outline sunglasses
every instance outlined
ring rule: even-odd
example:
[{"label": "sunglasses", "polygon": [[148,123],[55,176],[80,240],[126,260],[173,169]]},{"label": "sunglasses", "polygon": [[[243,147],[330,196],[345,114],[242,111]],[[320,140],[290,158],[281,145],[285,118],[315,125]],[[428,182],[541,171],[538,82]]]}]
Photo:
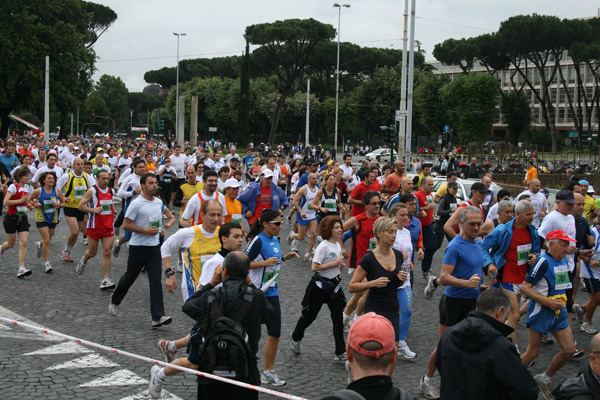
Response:
[{"label": "sunglasses", "polygon": [[282,225],[282,221],[270,221],[267,223],[272,224],[276,226],[280,226]]},{"label": "sunglasses", "polygon": [[376,206],[376,205],[379,206],[382,204],[378,201],[379,202],[372,202],[368,203],[369,205]]},{"label": "sunglasses", "polygon": [[483,224],[480,222],[469,222],[466,224],[472,227],[476,227],[475,226],[479,227]]}]

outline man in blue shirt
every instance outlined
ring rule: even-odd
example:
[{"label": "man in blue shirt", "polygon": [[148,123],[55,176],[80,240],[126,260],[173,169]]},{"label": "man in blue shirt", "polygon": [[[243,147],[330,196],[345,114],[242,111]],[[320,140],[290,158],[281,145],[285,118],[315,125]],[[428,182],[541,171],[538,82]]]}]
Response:
[{"label": "man in blue shirt", "polygon": [[247,155],[243,157],[242,161],[243,169],[245,173],[245,176],[248,182],[249,181],[253,179],[250,175],[251,169],[253,165],[254,159],[255,158],[253,149],[249,148],[251,149],[248,149]]},{"label": "man in blue shirt", "polygon": [[568,260],[566,258],[570,243],[577,240],[570,238],[563,230],[553,230],[546,235],[546,242],[548,246],[548,251],[540,256],[535,264],[528,273],[521,289],[523,294],[530,298],[527,315],[527,325],[529,329],[529,343],[526,351],[521,357],[524,365],[528,367],[539,354],[543,335],[552,333],[560,345],[560,352],[554,356],[546,372],[533,376],[545,399],[554,399],[550,388],[552,376],[570,360],[576,351],[573,337],[568,320],[566,290],[572,288],[569,276]]},{"label": "man in blue shirt", "polygon": [[19,165],[19,160],[15,154],[15,147],[14,143],[8,143],[4,153],[0,154],[0,161],[5,165],[9,172],[10,172]]},{"label": "man in blue shirt", "polygon": [[[466,206],[460,217],[462,228],[460,235],[456,236],[449,244],[444,255],[441,272],[438,282],[442,285],[447,286],[440,300],[439,337],[450,327],[457,324],[466,318],[468,314],[476,308],[476,303],[480,292],[481,278],[483,267],[483,257],[476,241],[483,221],[480,209],[472,206]],[[432,352],[430,357],[426,375],[420,381],[418,387],[426,399],[436,399],[440,397],[433,379],[436,367],[435,362],[437,349]]]}]

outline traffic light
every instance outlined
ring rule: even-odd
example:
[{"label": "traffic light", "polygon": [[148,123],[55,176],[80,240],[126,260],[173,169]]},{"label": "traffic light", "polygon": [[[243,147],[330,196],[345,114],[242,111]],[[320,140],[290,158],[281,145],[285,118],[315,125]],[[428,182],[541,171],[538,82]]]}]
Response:
[{"label": "traffic light", "polygon": [[162,119],[159,120],[158,129],[160,130],[164,130],[164,120]]},{"label": "traffic light", "polygon": [[393,148],[395,144],[397,139],[395,125],[390,125],[392,126],[380,126],[380,129],[383,133],[384,142],[389,145]]}]

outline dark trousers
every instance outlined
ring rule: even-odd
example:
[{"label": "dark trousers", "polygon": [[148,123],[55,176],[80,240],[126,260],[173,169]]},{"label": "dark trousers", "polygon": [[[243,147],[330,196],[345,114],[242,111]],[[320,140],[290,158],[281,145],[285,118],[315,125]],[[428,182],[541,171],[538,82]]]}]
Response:
[{"label": "dark trousers", "polygon": [[126,272],[119,280],[118,284],[112,296],[112,304],[119,305],[125,297],[129,289],[133,284],[142,270],[145,265],[149,282],[150,296],[150,309],[153,320],[157,320],[161,317],[165,315],[164,308],[161,278],[162,274],[162,260],[160,250],[160,245],[154,246],[137,246],[129,245],[129,254]]},{"label": "dark trousers", "polygon": [[305,331],[314,321],[318,315],[323,304],[325,304],[329,307],[331,319],[333,324],[333,332],[335,343],[335,355],[342,355],[345,351],[345,343],[343,333],[343,319],[342,315],[346,304],[346,301],[342,290],[338,290],[337,294],[327,295],[323,290],[316,286],[315,282],[312,279],[309,285],[313,286],[306,289],[310,291],[307,298],[308,302],[302,309],[301,315],[292,334],[293,341],[302,341]]},{"label": "dark trousers", "polygon": [[[116,228],[120,228],[122,225],[124,221],[124,213],[125,215],[124,205],[117,217],[114,221],[114,227]],[[123,204],[124,202],[126,200],[123,200]]]},{"label": "dark trousers", "polygon": [[436,242],[436,238],[435,233],[433,228],[433,224],[427,226],[422,226],[422,230],[424,250],[425,254],[421,266],[423,274],[430,271],[432,262],[433,256],[436,250],[435,247]]},{"label": "dark trousers", "polygon": [[434,226],[435,237],[436,241],[435,242],[435,248],[434,252],[440,249],[442,245],[444,236],[445,235],[449,243],[452,239],[448,234],[444,232],[444,226],[445,222],[436,222]]},{"label": "dark trousers", "polygon": [[247,389],[234,385],[218,381],[211,381],[211,384],[205,384],[199,383],[198,386],[197,399],[200,400],[228,399],[229,400],[258,400],[258,391]]}]

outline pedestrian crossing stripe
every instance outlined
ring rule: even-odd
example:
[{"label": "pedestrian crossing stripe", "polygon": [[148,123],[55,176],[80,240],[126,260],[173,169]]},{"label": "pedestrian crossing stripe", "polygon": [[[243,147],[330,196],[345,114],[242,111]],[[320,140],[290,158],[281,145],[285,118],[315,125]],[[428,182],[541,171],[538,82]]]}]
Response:
[{"label": "pedestrian crossing stripe", "polygon": [[112,386],[121,386],[136,385],[149,384],[149,381],[137,375],[131,371],[126,369],[121,369],[110,374],[94,380],[79,385],[79,387],[89,387]]},{"label": "pedestrian crossing stripe", "polygon": [[42,355],[65,354],[80,354],[93,353],[93,351],[87,347],[74,342],[66,342],[32,352],[23,355]]},{"label": "pedestrian crossing stripe", "polygon": [[[146,390],[131,396],[125,397],[119,400],[140,400],[144,399],[145,400],[149,398],[150,397],[149,392],[150,391]],[[161,392],[161,399],[174,400],[183,400],[183,399],[163,389]]]},{"label": "pedestrian crossing stripe", "polygon": [[50,370],[55,370],[69,368],[109,368],[118,367],[119,365],[103,357],[98,354],[91,354],[74,360],[68,361],[45,369]]}]

